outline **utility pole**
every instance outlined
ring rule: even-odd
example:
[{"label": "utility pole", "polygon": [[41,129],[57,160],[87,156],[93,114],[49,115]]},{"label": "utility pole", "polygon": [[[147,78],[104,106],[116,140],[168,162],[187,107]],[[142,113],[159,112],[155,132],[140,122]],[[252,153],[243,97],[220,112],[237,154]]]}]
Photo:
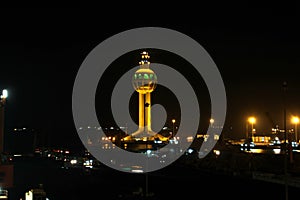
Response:
[{"label": "utility pole", "polygon": [[284,123],[284,171],[285,189],[285,200],[288,200],[288,181],[287,164],[288,166],[287,157],[288,152],[287,143],[287,136],[286,119],[286,97],[287,83],[285,80],[283,83],[283,105]]}]

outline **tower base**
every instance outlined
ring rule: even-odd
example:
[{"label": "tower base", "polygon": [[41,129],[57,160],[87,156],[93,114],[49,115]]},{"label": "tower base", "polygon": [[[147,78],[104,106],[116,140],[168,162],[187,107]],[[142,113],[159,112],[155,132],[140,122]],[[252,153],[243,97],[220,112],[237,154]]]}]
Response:
[{"label": "tower base", "polygon": [[122,141],[161,141],[165,142],[169,141],[170,137],[166,137],[162,135],[151,130],[152,131],[139,131],[139,130],[127,136],[126,135],[123,139],[122,137]]}]

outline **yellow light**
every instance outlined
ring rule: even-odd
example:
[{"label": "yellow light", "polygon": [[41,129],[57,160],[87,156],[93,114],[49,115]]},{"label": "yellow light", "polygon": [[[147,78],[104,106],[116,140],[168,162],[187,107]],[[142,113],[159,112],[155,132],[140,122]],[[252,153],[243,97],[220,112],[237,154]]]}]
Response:
[{"label": "yellow light", "polygon": [[256,122],[256,118],[254,117],[249,117],[248,120],[249,123],[254,124]]},{"label": "yellow light", "polygon": [[219,151],[221,150],[214,150],[212,151],[216,154],[215,155],[219,156],[221,152]]},{"label": "yellow light", "polygon": [[172,119],[172,123],[175,123],[177,121],[174,119]]},{"label": "yellow light", "polygon": [[294,124],[298,124],[300,120],[299,121],[299,117],[294,116],[291,118],[291,122]]},{"label": "yellow light", "polygon": [[210,119],[210,123],[214,123],[214,119]]}]

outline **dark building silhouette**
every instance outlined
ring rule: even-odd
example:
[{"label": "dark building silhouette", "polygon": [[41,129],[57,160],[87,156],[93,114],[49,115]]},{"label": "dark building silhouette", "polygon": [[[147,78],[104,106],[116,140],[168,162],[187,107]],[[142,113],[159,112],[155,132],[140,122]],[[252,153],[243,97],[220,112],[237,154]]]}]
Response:
[{"label": "dark building silhouette", "polygon": [[26,155],[33,154],[36,147],[40,145],[41,143],[41,139],[39,135],[37,130],[30,128],[24,127],[20,127],[22,128],[14,128],[8,131],[5,138],[6,138],[5,142],[6,152],[10,153],[11,154],[21,154]]}]

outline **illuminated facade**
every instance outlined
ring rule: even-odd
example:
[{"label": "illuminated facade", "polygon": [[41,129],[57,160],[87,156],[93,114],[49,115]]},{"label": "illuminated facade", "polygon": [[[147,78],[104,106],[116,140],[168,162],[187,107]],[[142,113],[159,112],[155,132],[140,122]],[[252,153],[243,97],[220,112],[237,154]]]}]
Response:
[{"label": "illuminated facade", "polygon": [[150,64],[149,60],[150,56],[145,51],[141,53],[141,60],[139,63],[140,67],[134,74],[132,79],[132,83],[134,88],[139,94],[139,110],[138,108],[139,114],[139,125],[138,130],[133,133],[129,136],[125,138],[125,140],[130,138],[133,139],[154,140],[152,139],[158,138],[161,140],[166,140],[168,139],[156,133],[152,130],[151,125],[151,92],[153,92],[157,85],[157,77],[153,70],[150,69]]},{"label": "illuminated facade", "polygon": [[156,88],[157,82],[157,77],[153,70],[150,69],[150,63],[148,60],[150,57],[147,52],[142,52],[141,55],[142,60],[139,62],[140,68],[135,73],[133,77],[132,82],[134,88],[139,94],[139,126],[138,130],[131,135],[132,137],[136,137],[140,138],[152,136],[156,135],[156,134],[151,128],[151,92]]}]

